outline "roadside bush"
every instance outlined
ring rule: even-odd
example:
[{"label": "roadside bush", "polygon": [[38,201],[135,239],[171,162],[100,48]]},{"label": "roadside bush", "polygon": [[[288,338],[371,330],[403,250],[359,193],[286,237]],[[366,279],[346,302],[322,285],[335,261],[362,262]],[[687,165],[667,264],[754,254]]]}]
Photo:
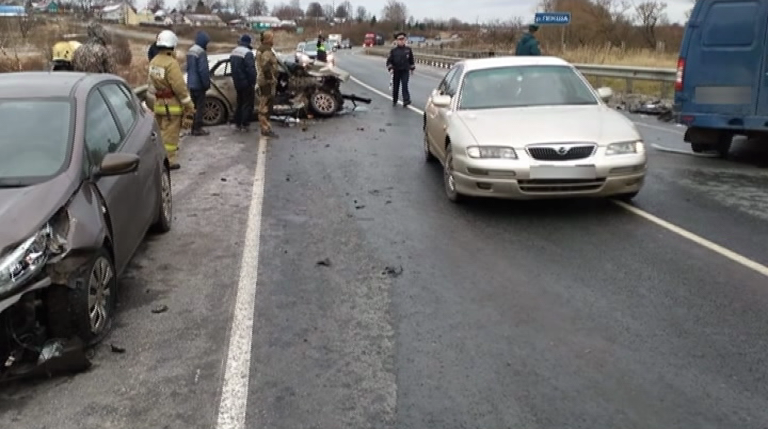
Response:
[{"label": "roadside bush", "polygon": [[112,51],[115,61],[118,65],[123,67],[130,66],[132,62],[132,56],[131,47],[128,39],[121,35],[113,34],[111,47]]},{"label": "roadside bush", "polygon": [[28,71],[40,71],[44,69],[46,65],[46,63],[42,57],[22,57],[11,54],[6,54],[0,53],[0,73]]}]

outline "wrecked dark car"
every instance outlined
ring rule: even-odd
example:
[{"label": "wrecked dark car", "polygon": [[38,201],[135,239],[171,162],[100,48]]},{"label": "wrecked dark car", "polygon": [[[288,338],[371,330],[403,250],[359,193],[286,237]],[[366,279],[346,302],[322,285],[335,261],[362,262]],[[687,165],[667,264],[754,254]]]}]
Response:
[{"label": "wrecked dark car", "polygon": [[[278,82],[272,115],[277,116],[305,116],[309,114],[324,118],[332,117],[344,109],[345,100],[355,103],[371,104],[371,99],[342,93],[340,86],[350,78],[349,73],[335,66],[334,54],[329,54],[329,63],[322,63],[306,59],[278,56]],[[203,117],[203,126],[214,126],[226,123],[234,117],[236,102],[236,92],[232,81],[229,54],[213,54],[208,56],[211,75],[211,87],[206,94]],[[258,103],[258,92],[253,114],[257,115]],[[143,89],[139,92],[143,98]],[[254,55],[258,55],[258,51],[254,51]]]},{"label": "wrecked dark car", "polygon": [[139,100],[124,80],[115,75],[66,72],[25,72],[0,74],[0,182],[0,365],[0,381],[30,375],[83,370],[89,365],[82,351],[103,339],[111,327],[116,305],[118,279],[148,231],[168,232],[171,228],[172,210],[170,169],[154,116],[142,109]]}]

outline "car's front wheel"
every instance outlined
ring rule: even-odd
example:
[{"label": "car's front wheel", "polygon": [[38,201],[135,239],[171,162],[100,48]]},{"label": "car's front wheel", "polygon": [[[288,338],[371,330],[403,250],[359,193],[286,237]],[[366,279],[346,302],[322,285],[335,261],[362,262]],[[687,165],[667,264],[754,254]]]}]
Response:
[{"label": "car's front wheel", "polygon": [[222,101],[212,97],[206,97],[204,105],[204,111],[202,121],[204,126],[213,126],[221,124],[225,122],[227,118],[227,113],[225,105]]},{"label": "car's front wheel", "polygon": [[451,145],[449,144],[446,149],[446,154],[443,167],[444,189],[447,197],[451,202],[458,203],[464,201],[464,196],[457,191],[456,183],[454,174],[453,163],[453,157]]},{"label": "car's front wheel", "polygon": [[337,98],[332,94],[323,90],[316,90],[310,97],[310,106],[312,110],[317,116],[324,117],[329,117],[334,115],[338,111],[340,106]]},{"label": "car's front wheel", "polygon": [[117,290],[117,273],[111,256],[106,248],[102,247],[77,271],[72,280],[73,284],[69,294],[69,305],[76,334],[88,345],[92,345],[100,341],[108,333],[112,326],[116,306]]}]

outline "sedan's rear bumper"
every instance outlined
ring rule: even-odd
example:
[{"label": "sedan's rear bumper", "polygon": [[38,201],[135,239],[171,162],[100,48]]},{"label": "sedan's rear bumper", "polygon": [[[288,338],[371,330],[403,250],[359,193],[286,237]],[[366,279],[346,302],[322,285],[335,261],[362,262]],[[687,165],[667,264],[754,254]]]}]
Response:
[{"label": "sedan's rear bumper", "polygon": [[467,196],[513,199],[537,199],[579,197],[607,197],[638,192],[643,186],[647,167],[645,157],[638,157],[627,162],[597,168],[597,178],[577,179],[531,179],[529,167],[506,169],[491,168],[488,164],[461,165],[461,160],[453,174],[458,192]]}]

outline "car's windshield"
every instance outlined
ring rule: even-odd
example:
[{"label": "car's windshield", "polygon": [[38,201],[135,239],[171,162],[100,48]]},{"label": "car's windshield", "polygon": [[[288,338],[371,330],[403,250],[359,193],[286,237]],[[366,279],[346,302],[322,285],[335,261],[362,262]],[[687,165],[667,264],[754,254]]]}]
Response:
[{"label": "car's windshield", "polygon": [[0,170],[0,186],[26,185],[36,183],[56,174],[63,168],[68,158],[71,142],[71,105],[68,99],[7,99],[0,101]]},{"label": "car's windshield", "polygon": [[590,88],[570,66],[510,66],[470,71],[465,76],[461,92],[459,109],[483,109],[539,106],[594,105],[599,103]]}]

